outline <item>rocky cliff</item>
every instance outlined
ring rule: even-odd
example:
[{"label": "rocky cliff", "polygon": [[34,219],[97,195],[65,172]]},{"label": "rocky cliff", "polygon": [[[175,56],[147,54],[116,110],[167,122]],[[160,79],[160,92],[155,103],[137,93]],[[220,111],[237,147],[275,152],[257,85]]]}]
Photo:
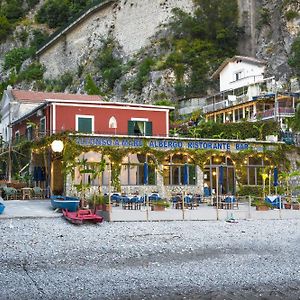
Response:
[{"label": "rocky cliff", "polygon": [[[95,68],[95,60],[108,37],[114,40],[113,54],[126,66],[126,70],[114,83],[109,97],[121,98],[125,100],[145,102],[151,101],[159,95],[163,98],[172,99],[175,93],[174,85],[176,77],[172,69],[150,69],[149,74],[143,78],[142,86],[138,92],[124,87],[140,70],[138,65],[147,57],[162,50],[156,44],[157,40],[168,36],[169,32],[166,25],[170,20],[173,14],[172,9],[179,8],[192,15],[195,8],[194,0],[153,0],[149,1],[131,0],[109,0],[88,11],[66,29],[61,31],[42,48],[38,50],[37,55],[38,59],[45,67],[44,79],[55,80],[67,72],[74,75],[72,83],[65,89],[82,92],[85,88],[87,74],[91,74],[93,83],[97,86],[103,83],[103,74],[98,74]],[[285,84],[293,74],[288,64],[291,45],[299,33],[300,23],[298,12],[300,8],[299,1],[291,0],[238,0],[238,22],[243,31],[238,44],[238,54],[243,55],[255,56],[267,61],[267,76],[274,76]],[[11,48],[21,46],[15,33],[14,38],[0,45],[2,62],[5,52]],[[46,89],[47,85],[37,86],[31,82],[18,82],[19,87]],[[2,71],[2,78],[6,78],[8,74]],[[30,28],[34,28],[34,22]],[[162,56],[165,53],[158,53]]]}]

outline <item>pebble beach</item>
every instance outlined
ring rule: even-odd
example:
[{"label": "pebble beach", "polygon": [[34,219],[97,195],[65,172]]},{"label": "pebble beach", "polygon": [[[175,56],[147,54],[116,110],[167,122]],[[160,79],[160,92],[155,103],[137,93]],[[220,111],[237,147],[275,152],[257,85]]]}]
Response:
[{"label": "pebble beach", "polygon": [[300,299],[300,220],[248,220],[231,223],[218,221],[127,222],[75,225],[69,224],[62,218],[18,218],[16,219],[4,219],[0,221],[1,238],[0,299],[223,299]]}]

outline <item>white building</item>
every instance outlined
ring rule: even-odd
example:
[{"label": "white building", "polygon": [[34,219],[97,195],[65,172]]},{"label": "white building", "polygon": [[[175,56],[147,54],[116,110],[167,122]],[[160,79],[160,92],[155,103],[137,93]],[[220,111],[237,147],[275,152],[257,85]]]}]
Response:
[{"label": "white building", "polygon": [[205,115],[206,120],[223,123],[246,121],[268,120],[270,119],[277,120],[283,129],[285,118],[294,116],[295,110],[296,99],[299,98],[299,93],[295,93],[287,92],[277,85],[273,77],[268,78],[264,78],[265,66],[265,62],[261,60],[251,57],[239,56],[235,56],[225,60],[217,70],[212,75],[212,79],[219,79],[220,92],[206,98],[206,102],[202,109]]},{"label": "white building", "polygon": [[265,61],[259,60],[255,58],[251,57],[241,56],[234,56],[234,57],[226,59],[217,70],[213,73],[212,78],[217,79],[219,76],[220,80],[220,92],[228,90],[236,89],[244,86],[248,86],[263,81],[264,77],[265,67]]},{"label": "white building", "polygon": [[11,131],[10,124],[15,120],[22,116],[31,111],[44,101],[46,101],[37,97],[33,98],[30,91],[16,90],[12,89],[10,86],[4,91],[1,104],[1,129],[0,127],[2,137],[4,142],[8,142],[11,138]]}]

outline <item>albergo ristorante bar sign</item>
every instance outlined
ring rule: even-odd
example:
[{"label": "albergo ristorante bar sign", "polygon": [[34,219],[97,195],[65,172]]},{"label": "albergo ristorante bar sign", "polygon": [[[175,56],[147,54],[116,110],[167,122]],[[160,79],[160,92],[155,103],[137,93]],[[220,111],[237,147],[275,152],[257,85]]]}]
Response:
[{"label": "albergo ristorante bar sign", "polygon": [[[137,147],[135,148],[146,146],[150,148],[159,149],[190,149],[217,150],[231,152],[235,152],[252,148],[262,152],[263,148],[263,143],[252,142],[234,141],[225,141],[227,140],[222,141],[199,139],[183,139],[175,138],[131,137],[118,137],[96,136],[82,136],[80,137],[76,137],[76,144],[83,146],[92,146],[123,147]],[[274,143],[264,142],[264,143],[268,150],[274,150]]]}]

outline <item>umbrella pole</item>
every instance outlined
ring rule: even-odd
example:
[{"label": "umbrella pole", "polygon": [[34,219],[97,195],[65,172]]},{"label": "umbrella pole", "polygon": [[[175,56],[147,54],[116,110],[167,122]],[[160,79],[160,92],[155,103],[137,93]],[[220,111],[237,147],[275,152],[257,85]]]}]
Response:
[{"label": "umbrella pole", "polygon": [[183,195],[182,202],[182,216],[183,220],[185,220],[185,216],[184,207],[185,203],[184,205],[185,201],[184,202],[185,194],[185,189],[182,194]]},{"label": "umbrella pole", "polygon": [[219,167],[217,167],[216,170],[216,208],[217,220],[219,220]]}]

